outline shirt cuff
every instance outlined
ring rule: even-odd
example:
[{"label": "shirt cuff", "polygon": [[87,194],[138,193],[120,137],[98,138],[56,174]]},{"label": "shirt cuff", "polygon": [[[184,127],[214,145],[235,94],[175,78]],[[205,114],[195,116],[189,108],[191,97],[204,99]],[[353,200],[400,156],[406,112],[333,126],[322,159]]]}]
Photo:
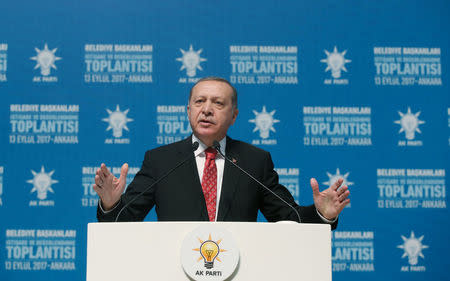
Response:
[{"label": "shirt cuff", "polygon": [[334,218],[335,219],[330,220],[321,215],[319,211],[316,208],[316,211],[320,218],[326,223],[332,224],[332,223],[336,222],[338,217]]},{"label": "shirt cuff", "polygon": [[98,205],[100,209],[103,214],[107,214],[111,212],[118,206],[121,201],[121,199],[119,199],[119,200],[110,210],[106,211],[103,208],[101,203],[101,199],[99,197],[98,204]]}]

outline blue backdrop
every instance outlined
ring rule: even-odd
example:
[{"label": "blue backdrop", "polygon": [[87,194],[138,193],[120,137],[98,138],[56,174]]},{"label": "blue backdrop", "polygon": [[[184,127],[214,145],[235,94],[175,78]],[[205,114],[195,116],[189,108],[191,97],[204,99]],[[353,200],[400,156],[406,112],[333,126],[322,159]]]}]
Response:
[{"label": "blue backdrop", "polygon": [[[0,212],[0,275],[2,280],[85,280],[87,223],[95,221],[97,198],[92,188],[95,169],[104,161],[117,176],[122,162],[130,163],[129,181],[139,168],[146,150],[184,138],[191,133],[186,116],[186,105],[190,86],[201,77],[214,75],[228,78],[239,92],[239,116],[229,135],[256,145],[271,152],[281,181],[301,204],[312,204],[312,194],[308,179],[316,176],[323,190],[338,177],[343,177],[351,190],[351,203],[341,215],[338,230],[333,233],[333,280],[448,280],[449,216],[446,186],[448,179],[450,136],[449,71],[449,2],[444,0],[422,1],[225,1],[78,1],[64,3],[50,0],[3,2],[0,14]],[[152,212],[146,220],[156,220]]]}]

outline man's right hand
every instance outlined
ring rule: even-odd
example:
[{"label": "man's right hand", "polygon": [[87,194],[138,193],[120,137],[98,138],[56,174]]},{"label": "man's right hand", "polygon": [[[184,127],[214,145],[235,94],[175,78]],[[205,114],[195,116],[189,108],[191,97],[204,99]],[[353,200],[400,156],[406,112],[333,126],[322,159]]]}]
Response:
[{"label": "man's right hand", "polygon": [[97,193],[100,197],[102,206],[105,211],[109,210],[114,207],[119,200],[125,188],[126,184],[126,178],[128,170],[128,164],[126,163],[122,165],[121,170],[120,177],[118,178],[113,175],[108,169],[104,163],[102,163],[100,168],[96,171],[95,182],[93,188]]}]

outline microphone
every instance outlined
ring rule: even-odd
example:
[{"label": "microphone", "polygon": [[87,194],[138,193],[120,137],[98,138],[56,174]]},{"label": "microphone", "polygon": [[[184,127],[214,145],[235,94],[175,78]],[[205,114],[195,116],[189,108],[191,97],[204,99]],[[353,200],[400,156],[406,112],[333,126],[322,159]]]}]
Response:
[{"label": "microphone", "polygon": [[[142,195],[149,190],[163,179],[167,177],[169,175],[179,167],[189,160],[192,156],[193,155],[189,153],[188,157],[187,157],[182,161],[178,163],[178,164],[163,175],[152,184],[145,189],[133,198],[121,208],[119,212],[116,217],[114,222],[117,222],[119,217],[124,210],[133,202]],[[192,143],[191,152],[193,152],[197,150],[199,146],[199,142],[195,141],[196,142]]]},{"label": "microphone", "polygon": [[227,157],[221,152],[219,142],[215,140],[213,143],[213,148],[217,150],[220,155],[230,163],[233,165],[249,177],[256,182],[266,190],[273,194],[275,196],[283,202],[288,206],[293,209],[296,214],[298,218],[300,223],[301,223],[301,219],[299,214],[297,210],[290,204],[270,189],[265,185],[258,180]]}]

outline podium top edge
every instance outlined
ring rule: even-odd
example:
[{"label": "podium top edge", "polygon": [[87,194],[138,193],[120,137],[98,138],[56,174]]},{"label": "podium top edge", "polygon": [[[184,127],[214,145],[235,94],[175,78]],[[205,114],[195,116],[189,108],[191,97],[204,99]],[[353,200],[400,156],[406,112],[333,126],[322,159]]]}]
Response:
[{"label": "podium top edge", "polygon": [[291,222],[284,222],[286,221],[280,222],[218,222],[196,221],[172,221],[170,222],[164,221],[162,222],[95,222],[87,223],[88,227],[106,226],[133,225],[168,225],[172,224],[172,225],[176,224],[189,225],[204,225],[209,224],[218,226],[223,225],[243,225],[266,226],[270,225],[289,226],[294,226],[322,228],[331,230],[331,226],[328,224],[303,223]]}]

